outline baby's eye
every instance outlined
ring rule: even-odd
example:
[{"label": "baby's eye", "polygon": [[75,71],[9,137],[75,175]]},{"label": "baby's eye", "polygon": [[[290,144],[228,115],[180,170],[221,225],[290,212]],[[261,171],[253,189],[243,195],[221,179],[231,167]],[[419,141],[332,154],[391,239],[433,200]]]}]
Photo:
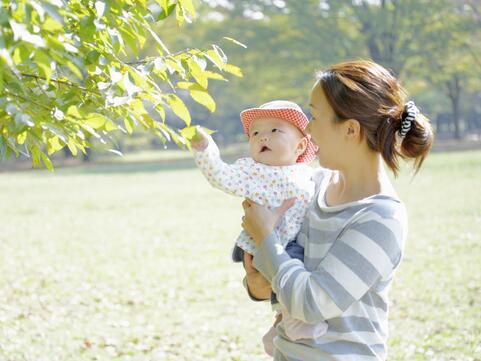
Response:
[{"label": "baby's eye", "polygon": [[273,128],[272,131],[273,133],[278,131],[278,129],[277,128]]}]

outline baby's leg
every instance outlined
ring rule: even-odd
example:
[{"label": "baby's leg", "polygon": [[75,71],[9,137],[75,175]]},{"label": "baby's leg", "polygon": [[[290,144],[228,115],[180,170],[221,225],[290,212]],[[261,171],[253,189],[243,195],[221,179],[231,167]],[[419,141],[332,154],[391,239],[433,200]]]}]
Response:
[{"label": "baby's leg", "polygon": [[244,250],[237,245],[236,244],[232,252],[232,260],[235,262],[243,262],[244,254]]},{"label": "baby's leg", "polygon": [[296,240],[293,240],[288,243],[285,248],[286,252],[291,258],[298,259],[303,262],[304,262],[304,248],[300,245],[298,244]]},{"label": "baby's leg", "polygon": [[276,315],[276,319],[274,323],[264,335],[262,338],[263,343],[265,352],[269,355],[273,357],[274,353],[274,349],[273,340],[274,338],[277,334],[276,327],[278,323],[282,320],[282,315],[283,314],[279,313]]},{"label": "baby's leg", "polygon": [[268,355],[273,357],[274,353],[274,348],[273,341],[274,337],[278,334],[274,326],[271,326],[267,332],[266,332],[262,338],[262,339],[264,350]]}]

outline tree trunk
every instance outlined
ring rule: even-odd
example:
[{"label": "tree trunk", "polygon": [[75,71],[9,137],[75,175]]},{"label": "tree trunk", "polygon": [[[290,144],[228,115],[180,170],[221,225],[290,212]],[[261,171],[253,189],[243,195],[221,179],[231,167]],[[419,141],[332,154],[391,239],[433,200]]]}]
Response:
[{"label": "tree trunk", "polygon": [[86,150],[85,148],[86,154],[82,154],[83,158],[82,157],[83,162],[90,162],[91,160],[91,158],[92,152],[90,148],[86,148]]},{"label": "tree trunk", "polygon": [[454,127],[454,135],[456,139],[461,139],[461,132],[460,121],[461,123],[460,114],[460,100],[461,94],[460,79],[458,74],[455,74],[452,79],[447,82],[448,95],[451,101],[453,119]]}]

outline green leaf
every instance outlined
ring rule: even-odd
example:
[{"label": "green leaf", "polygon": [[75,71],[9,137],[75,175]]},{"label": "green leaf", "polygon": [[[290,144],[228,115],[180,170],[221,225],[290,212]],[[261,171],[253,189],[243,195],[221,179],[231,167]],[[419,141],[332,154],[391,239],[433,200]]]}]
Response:
[{"label": "green leaf", "polygon": [[225,64],[224,69],[227,72],[239,77],[243,77],[243,76],[242,72],[240,68],[234,65],[230,64]]},{"label": "green leaf", "polygon": [[197,89],[191,88],[189,89],[191,97],[197,102],[202,105],[206,107],[210,112],[214,112],[216,108],[216,105],[214,100],[204,88],[203,90],[200,86],[196,86],[198,87]]},{"label": "green leaf", "polygon": [[52,172],[54,171],[54,168],[52,163],[48,156],[45,153],[41,152],[41,156],[44,163],[47,169]]},{"label": "green leaf", "polygon": [[244,48],[246,48],[248,47],[244,44],[240,42],[235,39],[228,37],[223,37],[223,39],[225,39],[240,46]]},{"label": "green leaf", "polygon": [[127,71],[123,76],[123,84],[127,92],[128,96],[131,96],[137,93],[142,91],[143,89],[139,87],[133,83],[132,82],[129,77],[129,73]]},{"label": "green leaf", "polygon": [[184,23],[185,18],[183,9],[181,6],[177,6],[175,10],[175,15],[177,23],[180,26],[182,26]]},{"label": "green leaf", "polygon": [[156,1],[161,7],[164,12],[167,12],[168,10],[169,4],[168,6],[169,0],[156,0]]},{"label": "green leaf", "polygon": [[161,118],[164,123],[165,121],[165,117],[166,117],[164,108],[163,107],[161,104],[158,104],[155,108],[155,109]]},{"label": "green leaf", "polygon": [[120,151],[113,149],[108,149],[108,151],[112,153],[120,156],[123,157],[123,155]]},{"label": "green leaf", "polygon": [[[138,34],[134,34],[129,30],[131,29],[124,28],[120,28],[119,31],[120,31],[125,42],[131,50],[135,53],[137,53],[139,48],[140,49],[141,49],[143,45],[143,41],[141,46],[140,44],[140,40],[138,36]],[[145,37],[144,40],[145,42]]]},{"label": "green leaf", "polygon": [[32,161],[32,165],[35,167],[41,168],[43,167],[41,161],[41,154],[40,156],[41,151],[35,146],[34,145],[31,149]]},{"label": "green leaf", "polygon": [[47,141],[47,145],[48,155],[50,155],[60,150],[65,146],[59,142],[59,137],[55,136],[52,137],[50,137]]},{"label": "green leaf", "polygon": [[83,76],[81,71],[80,70],[73,62],[69,61],[66,62],[67,67],[71,70],[73,74],[77,76],[78,79],[83,80]]},{"label": "green leaf", "polygon": [[85,59],[85,63],[86,65],[91,64],[96,64],[99,58],[100,54],[98,51],[94,50],[88,52],[86,57]]},{"label": "green leaf", "polygon": [[182,82],[177,82],[176,87],[180,89],[188,89],[196,83],[190,82],[184,82],[180,81]]},{"label": "green leaf", "polygon": [[200,66],[197,62],[197,61],[191,58],[187,61],[190,71],[191,74],[194,78],[203,88],[207,88],[208,86],[208,79],[204,72]]},{"label": "green leaf", "polygon": [[191,117],[189,111],[182,100],[176,95],[174,94],[169,94],[167,97],[167,102],[171,108],[174,113],[185,122],[186,125],[189,126],[191,122]]},{"label": "green leaf", "polygon": [[57,21],[50,17],[49,18],[48,16],[42,24],[42,29],[46,31],[53,32],[55,32],[63,30],[64,26],[63,24]]},{"label": "green leaf", "polygon": [[178,0],[183,9],[187,10],[191,15],[193,17],[197,16],[196,15],[196,12],[191,0]]},{"label": "green leaf", "polygon": [[129,134],[132,134],[133,130],[133,124],[134,126],[133,120],[129,117],[131,116],[126,116],[128,117],[124,117],[124,124],[126,129]]},{"label": "green leaf", "polygon": [[77,148],[74,141],[72,140],[70,140],[67,144],[68,147],[73,156],[77,156],[78,152]]},{"label": "green leaf", "polygon": [[217,73],[210,71],[204,71],[204,73],[209,79],[222,80],[226,81],[226,80],[222,75],[222,74]]},{"label": "green leaf", "polygon": [[104,126],[105,130],[105,131],[110,132],[110,131],[118,129],[118,127],[112,120],[108,119],[107,120]]},{"label": "green leaf", "polygon": [[206,52],[206,57],[220,69],[222,70],[224,67],[224,62],[220,55],[215,50],[211,49],[207,51]]},{"label": "green leaf", "polygon": [[24,144],[25,141],[27,137],[27,133],[28,132],[24,131],[17,136],[17,140],[18,144]]},{"label": "green leaf", "polygon": [[51,77],[52,73],[52,70],[50,66],[50,60],[48,56],[43,50],[39,49],[36,50],[34,58],[43,75],[46,79],[47,83],[50,82]]},{"label": "green leaf", "polygon": [[205,107],[212,112],[214,112],[216,108],[215,102],[213,98],[209,94],[206,89],[202,87],[198,84],[189,82],[178,82],[176,87],[183,89],[187,89],[194,100]]},{"label": "green leaf", "polygon": [[67,111],[67,115],[79,119],[82,117],[77,106],[73,105],[70,105]]},{"label": "green leaf", "polygon": [[102,114],[96,113],[92,113],[86,118],[85,123],[91,126],[92,128],[97,129],[98,129],[104,126],[107,120]]},{"label": "green leaf", "polygon": [[164,53],[169,54],[171,53],[162,41],[153,30],[149,27],[147,29],[150,33],[156,42],[160,47],[161,48],[157,48],[159,51],[160,55],[163,55]]},{"label": "green leaf", "polygon": [[168,0],[157,0],[157,2],[161,5],[162,9],[162,10],[158,15],[156,18],[156,21],[164,20],[167,17],[173,12],[177,5],[177,3],[175,3],[168,5]]},{"label": "green leaf", "polygon": [[211,134],[215,133],[214,131],[204,127],[202,127],[198,125],[196,125],[192,126],[186,127],[180,130],[180,135],[186,139],[190,141],[198,134],[198,130],[200,129],[204,130],[207,134]]}]

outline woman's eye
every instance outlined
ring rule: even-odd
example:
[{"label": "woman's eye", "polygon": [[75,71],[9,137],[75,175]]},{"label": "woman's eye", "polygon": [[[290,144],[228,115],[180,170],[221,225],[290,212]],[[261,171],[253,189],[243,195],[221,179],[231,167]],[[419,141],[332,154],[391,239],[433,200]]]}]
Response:
[{"label": "woman's eye", "polygon": [[258,131],[255,131],[255,133],[254,131],[252,135],[254,136],[258,135]]}]

